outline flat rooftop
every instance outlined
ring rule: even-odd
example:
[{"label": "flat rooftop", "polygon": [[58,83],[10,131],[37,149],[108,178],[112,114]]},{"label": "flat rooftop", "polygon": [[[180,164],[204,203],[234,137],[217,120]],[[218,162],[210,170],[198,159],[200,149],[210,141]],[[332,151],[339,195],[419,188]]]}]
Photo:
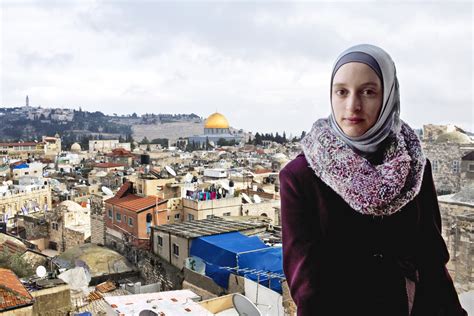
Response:
[{"label": "flat rooftop", "polygon": [[238,231],[242,231],[260,228],[265,228],[267,224],[261,223],[256,223],[237,221],[229,220],[216,217],[214,218],[199,220],[188,221],[176,224],[169,224],[157,226],[154,227],[155,230],[169,233],[186,238],[192,238]]}]

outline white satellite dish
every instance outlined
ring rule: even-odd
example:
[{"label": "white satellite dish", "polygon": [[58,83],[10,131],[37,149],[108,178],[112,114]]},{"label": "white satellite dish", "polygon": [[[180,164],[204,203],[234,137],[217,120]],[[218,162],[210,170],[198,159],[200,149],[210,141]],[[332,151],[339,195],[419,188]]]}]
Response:
[{"label": "white satellite dish", "polygon": [[252,202],[252,201],[248,195],[244,193],[241,193],[242,197],[246,202],[251,204]]},{"label": "white satellite dish", "polygon": [[173,176],[176,177],[177,174],[176,173],[170,166],[165,166],[166,171]]},{"label": "white satellite dish", "polygon": [[262,201],[260,197],[256,194],[254,194],[253,197],[254,202],[257,203],[261,203]]},{"label": "white satellite dish", "polygon": [[262,316],[261,312],[251,300],[243,295],[238,293],[234,293],[232,297],[232,301],[235,309],[238,313],[239,315],[256,316]]},{"label": "white satellite dish", "polygon": [[47,275],[47,271],[45,267],[41,265],[36,268],[36,275],[40,278],[42,278],[46,276]]},{"label": "white satellite dish", "polygon": [[101,189],[102,191],[105,195],[114,195],[111,189],[108,188],[104,186],[103,185]]}]

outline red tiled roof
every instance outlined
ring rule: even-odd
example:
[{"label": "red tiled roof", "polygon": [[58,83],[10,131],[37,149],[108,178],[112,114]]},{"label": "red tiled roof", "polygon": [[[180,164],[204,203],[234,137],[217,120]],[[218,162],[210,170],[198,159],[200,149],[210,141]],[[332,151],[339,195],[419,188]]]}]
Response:
[{"label": "red tiled roof", "polygon": [[270,173],[273,171],[270,169],[257,169],[253,172],[256,174],[259,174]]},{"label": "red tiled roof", "polygon": [[18,253],[22,254],[27,250],[26,246],[17,244],[9,240],[7,240],[2,244],[0,244],[0,252],[3,252],[4,249],[7,248],[9,253],[12,254],[14,254]]},{"label": "red tiled roof", "polygon": [[125,196],[126,194],[131,193],[132,193],[133,183],[129,181],[128,181],[124,183],[119,190],[115,195],[116,198],[121,198]]},{"label": "red tiled roof", "polygon": [[100,292],[102,293],[106,293],[116,289],[114,282],[109,280],[109,281],[104,282],[99,284],[95,287],[95,290]]},{"label": "red tiled roof", "polygon": [[16,142],[17,143],[0,143],[0,146],[11,146],[15,147],[26,146],[34,146],[40,144],[45,144],[42,142],[24,142],[20,143]]},{"label": "red tiled roof", "polygon": [[108,163],[96,163],[94,167],[101,168],[111,168],[122,167],[126,166],[124,164],[120,164],[107,162]]},{"label": "red tiled roof", "polygon": [[20,281],[13,271],[4,268],[0,268],[0,311],[22,306],[26,305],[30,305],[34,303],[34,299]]},{"label": "red tiled roof", "polygon": [[112,152],[107,154],[106,156],[113,157],[134,157],[134,155],[129,151],[123,148],[116,148],[112,150]]},{"label": "red tiled roof", "polygon": [[141,197],[137,195],[133,194],[129,194],[122,198],[114,197],[105,201],[105,203],[124,208],[133,211],[137,212],[153,207],[158,204],[160,204],[165,200],[163,200],[154,196]]}]

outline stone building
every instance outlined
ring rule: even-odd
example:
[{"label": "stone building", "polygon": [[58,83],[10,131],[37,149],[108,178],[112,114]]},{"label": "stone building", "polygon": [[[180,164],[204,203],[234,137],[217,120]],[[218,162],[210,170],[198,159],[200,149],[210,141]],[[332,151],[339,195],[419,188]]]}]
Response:
[{"label": "stone building", "polygon": [[50,249],[62,252],[71,247],[83,244],[89,240],[91,235],[91,231],[90,212],[88,208],[84,208],[72,201],[67,200],[60,203],[57,207],[50,211],[42,211],[18,216],[22,221],[18,224],[25,228],[25,235],[26,239],[37,246],[39,250]]},{"label": "stone building", "polygon": [[466,155],[461,158],[461,187],[465,187],[469,186],[474,183],[474,150],[470,151]]},{"label": "stone building", "polygon": [[448,267],[454,280],[458,292],[466,292],[474,289],[474,186],[464,187],[460,192],[454,194],[439,196],[438,199],[443,222],[442,229],[443,236],[446,241],[451,258]]},{"label": "stone building", "polygon": [[21,163],[14,165],[11,166],[11,174],[12,180],[17,180],[22,177],[26,176],[35,177],[43,177],[43,168],[46,166],[42,163],[38,162],[34,162],[32,163]]},{"label": "stone building", "polygon": [[266,231],[266,224],[260,223],[254,223],[240,222],[218,218],[212,218],[199,221],[191,221],[178,224],[173,224],[157,226],[153,226],[151,240],[153,253],[157,255],[166,261],[179,269],[183,269],[185,259],[189,257],[191,242],[194,238],[212,235],[238,231],[246,235],[254,235]]},{"label": "stone building", "polygon": [[231,198],[226,198],[207,200],[200,200],[188,198],[183,198],[182,203],[183,207],[182,220],[186,221],[189,220],[198,220],[211,218],[215,216],[242,216],[242,197],[229,197]]},{"label": "stone building", "polygon": [[10,158],[24,159],[31,158],[42,158],[40,157],[54,158],[61,150],[61,141],[60,137],[57,133],[54,137],[43,136],[41,142],[22,142],[0,143],[0,156],[6,156]]},{"label": "stone building", "polygon": [[113,148],[111,152],[106,154],[107,160],[108,162],[125,165],[127,167],[132,167],[135,156],[129,151],[123,148]]},{"label": "stone building", "polygon": [[70,201],[63,201],[51,212],[47,218],[50,227],[49,242],[50,247],[56,245],[58,251],[62,252],[72,247],[83,244],[90,239],[91,234],[90,217],[90,209],[81,207],[78,203]]},{"label": "stone building", "polygon": [[89,153],[98,153],[96,152],[106,153],[110,152],[114,149],[118,148],[122,148],[128,151],[132,150],[131,149],[131,144],[129,143],[120,143],[119,140],[90,140],[89,143]]},{"label": "stone building", "polygon": [[474,143],[469,136],[460,129],[455,127],[447,127],[432,125],[425,125],[424,128],[422,146],[427,158],[431,161],[435,186],[438,194],[448,194],[456,192],[461,189],[461,166],[462,158],[468,153],[474,150]]},{"label": "stone building", "polygon": [[36,185],[22,186],[20,185],[16,186],[0,185],[0,221],[6,222],[8,227],[13,227],[16,215],[21,213],[22,214],[33,212],[46,209],[51,209],[52,198],[51,197],[51,189],[49,185]]}]

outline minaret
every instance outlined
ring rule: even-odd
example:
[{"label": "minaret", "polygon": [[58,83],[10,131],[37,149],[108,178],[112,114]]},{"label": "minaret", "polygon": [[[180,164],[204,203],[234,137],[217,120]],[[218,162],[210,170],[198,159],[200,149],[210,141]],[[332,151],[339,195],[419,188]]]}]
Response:
[{"label": "minaret", "polygon": [[29,105],[29,98],[27,94],[26,99],[26,107],[30,106]]}]

